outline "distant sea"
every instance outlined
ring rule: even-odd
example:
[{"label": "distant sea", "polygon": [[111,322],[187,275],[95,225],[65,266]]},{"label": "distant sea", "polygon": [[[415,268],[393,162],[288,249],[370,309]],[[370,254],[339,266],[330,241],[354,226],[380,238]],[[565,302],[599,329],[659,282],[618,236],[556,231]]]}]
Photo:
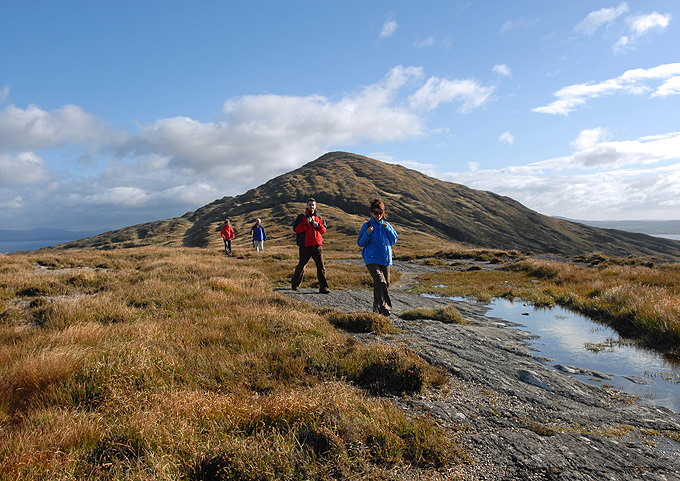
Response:
[{"label": "distant sea", "polygon": [[102,232],[100,231],[70,231],[59,229],[46,229],[18,230],[4,230],[0,229],[0,253],[4,254],[21,251],[29,251],[65,243],[93,236]]},{"label": "distant sea", "polygon": [[650,234],[655,237],[665,238],[669,239],[676,240],[680,241],[680,234]]},{"label": "distant sea", "polygon": [[0,241],[0,253],[5,254],[12,252],[35,250],[45,247],[61,244],[77,239],[71,239],[69,240],[40,240],[18,241]]}]

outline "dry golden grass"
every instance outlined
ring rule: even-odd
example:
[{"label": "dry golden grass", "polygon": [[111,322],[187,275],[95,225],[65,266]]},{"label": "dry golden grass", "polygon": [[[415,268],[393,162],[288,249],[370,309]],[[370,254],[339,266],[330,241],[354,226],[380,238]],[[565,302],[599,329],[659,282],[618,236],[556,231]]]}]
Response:
[{"label": "dry golden grass", "polygon": [[[416,393],[442,384],[446,376],[404,347],[357,343],[333,325],[380,333],[390,328],[376,319],[324,312],[290,301],[272,289],[287,286],[297,259],[297,250],[289,246],[275,246],[260,255],[249,251],[228,258],[217,249],[145,248],[102,252],[75,251],[6,256],[0,259],[0,480],[135,479],[390,479],[411,469],[424,473],[463,460],[463,456],[434,422],[425,417],[410,417],[375,395]],[[446,295],[488,298],[495,296],[520,297],[542,305],[560,304],[613,322],[645,336],[650,344],[669,350],[678,349],[680,274],[679,266],[591,259],[581,265],[524,259],[515,253],[473,250],[437,252],[431,245],[409,254],[419,262],[438,263],[443,259],[470,258],[506,266],[499,270],[460,272],[449,270],[420,277],[420,288]],[[334,288],[370,288],[370,277],[362,267],[340,261],[342,254],[329,249],[327,269]],[[315,287],[315,268],[310,262],[304,286]]]},{"label": "dry golden grass", "polygon": [[[359,344],[329,323],[325,314],[286,299],[271,288],[291,274],[296,260],[282,251],[259,256],[227,257],[213,250],[146,248],[121,251],[75,251],[6,256],[0,263],[0,480],[29,479],[59,480],[72,479],[335,479],[339,477],[391,479],[396,465],[431,471],[461,460],[463,456],[435,423],[425,417],[409,417],[374,393],[416,393],[442,383],[445,375],[405,348]],[[364,270],[333,262],[328,268],[351,285],[363,285]],[[315,282],[312,266],[308,281]]]}]

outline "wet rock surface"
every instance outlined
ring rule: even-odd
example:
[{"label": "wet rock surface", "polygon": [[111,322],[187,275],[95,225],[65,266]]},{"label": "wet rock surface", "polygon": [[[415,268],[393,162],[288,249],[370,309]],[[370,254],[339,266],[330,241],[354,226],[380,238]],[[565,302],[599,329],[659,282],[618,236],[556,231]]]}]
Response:
[{"label": "wet rock surface", "polygon": [[[452,435],[470,456],[470,463],[450,467],[450,472],[437,474],[444,479],[507,480],[634,480],[680,480],[680,415],[666,408],[653,406],[623,393],[587,385],[570,376],[580,368],[572,366],[553,367],[546,359],[534,356],[527,343],[528,333],[507,327],[518,325],[502,319],[486,317],[487,308],[482,304],[412,295],[401,289],[413,281],[415,274],[437,268],[423,266],[410,262],[395,262],[402,275],[399,285],[390,289],[393,305],[392,323],[401,330],[400,334],[379,337],[384,342],[405,343],[429,362],[446,368],[453,375],[445,388],[412,398],[394,397],[392,401],[409,411],[426,413],[451,430]],[[283,295],[318,307],[331,308],[346,312],[370,311],[372,306],[372,290],[332,290],[330,294],[322,294],[310,289],[281,289]],[[438,307],[454,304],[469,325],[449,324],[431,320],[405,320],[398,316],[407,310],[420,307]],[[372,338],[373,334],[364,334],[357,337]]]}]

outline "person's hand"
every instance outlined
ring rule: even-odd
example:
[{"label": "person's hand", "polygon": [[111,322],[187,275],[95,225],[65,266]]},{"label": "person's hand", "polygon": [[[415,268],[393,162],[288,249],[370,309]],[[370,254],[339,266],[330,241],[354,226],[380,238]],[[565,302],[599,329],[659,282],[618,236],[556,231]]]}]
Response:
[{"label": "person's hand", "polygon": [[370,224],[370,221],[367,228],[367,230],[370,234],[371,233],[374,231],[374,227]]}]

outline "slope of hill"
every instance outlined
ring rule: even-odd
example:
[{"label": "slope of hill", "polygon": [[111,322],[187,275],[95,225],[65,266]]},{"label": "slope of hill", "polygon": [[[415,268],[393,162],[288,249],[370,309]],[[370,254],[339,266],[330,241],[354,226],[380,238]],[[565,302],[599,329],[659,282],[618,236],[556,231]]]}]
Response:
[{"label": "slope of hill", "polygon": [[470,246],[569,255],[597,252],[617,256],[640,255],[672,260],[680,260],[680,242],[610,229],[602,229],[538,214],[510,198],[435,179],[411,169],[344,152],[335,152],[326,154],[294,171],[281,175],[241,195],[219,199],[181,217],[133,226],[60,246],[64,248],[110,248],[155,245],[206,247],[212,243],[218,245],[220,223],[228,216],[243,237],[254,220],[259,217],[264,220],[270,237],[292,239],[291,224],[309,196],[315,197],[323,214],[329,221],[334,236],[354,237],[368,214],[368,202],[375,197],[382,197],[387,205],[390,221],[403,231]]}]

